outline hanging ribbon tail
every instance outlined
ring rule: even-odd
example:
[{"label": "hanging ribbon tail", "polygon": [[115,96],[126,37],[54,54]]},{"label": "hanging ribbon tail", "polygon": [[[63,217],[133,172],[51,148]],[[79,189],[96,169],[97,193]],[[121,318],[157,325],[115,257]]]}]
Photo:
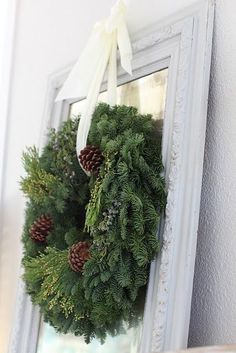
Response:
[{"label": "hanging ribbon tail", "polygon": [[107,31],[113,32],[111,31],[117,30],[117,45],[119,49],[120,55],[121,65],[124,70],[132,76],[132,68],[131,64],[132,60],[132,49],[129,35],[126,22],[126,16],[127,8],[125,0],[119,0],[114,6],[111,11],[111,15],[106,24]]},{"label": "hanging ribbon tail", "polygon": [[114,106],[117,102],[117,33],[115,32],[112,37],[111,50],[109,58],[108,73],[107,92],[107,97],[108,103],[112,106]]},{"label": "hanging ribbon tail", "polygon": [[124,70],[131,75],[132,75],[132,64],[131,66],[132,58],[132,49],[131,45],[128,31],[126,23],[124,19],[125,18],[123,18],[120,23],[118,28],[117,35],[117,41],[120,54],[121,65]]},{"label": "hanging ribbon tail", "polygon": [[79,156],[81,150],[86,146],[88,134],[90,129],[92,117],[97,101],[106,69],[108,68],[108,103],[112,105],[116,104],[117,70],[117,60],[116,56],[118,47],[120,54],[121,65],[125,71],[132,75],[132,69],[131,63],[132,59],[132,49],[125,19],[126,13],[126,7],[125,0],[119,0],[111,10],[111,14],[109,18],[95,25],[94,29],[82,54],[68,76],[57,96],[56,101],[68,99],[77,99],[86,98],[85,108],[81,115],[77,136],[77,155]]},{"label": "hanging ribbon tail", "polygon": [[101,85],[103,80],[104,74],[109,58],[111,44],[110,42],[110,46],[104,49],[104,55],[100,57],[97,63],[97,69],[93,78],[92,84],[90,86],[85,104],[84,108],[81,115],[78,129],[77,138],[76,148],[77,156],[79,156],[81,150],[85,147],[87,143],[87,139],[91,124],[92,115],[96,106]]}]

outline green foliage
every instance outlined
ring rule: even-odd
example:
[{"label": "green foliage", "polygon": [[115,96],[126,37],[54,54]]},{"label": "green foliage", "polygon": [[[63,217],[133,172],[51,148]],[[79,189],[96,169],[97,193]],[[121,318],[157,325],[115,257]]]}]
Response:
[{"label": "green foliage", "polygon": [[[107,291],[110,285],[114,286],[114,281],[131,293],[138,293],[140,287],[146,283],[149,264],[159,249],[159,245],[156,232],[161,213],[164,209],[166,197],[164,180],[162,176],[161,145],[160,137],[156,136],[154,122],[150,116],[141,116],[134,107],[118,106],[112,108],[105,104],[101,104],[95,111],[89,137],[90,143],[100,146],[106,156],[109,156],[110,167],[104,172],[106,164],[101,172],[103,176],[102,184],[99,180],[99,207],[96,207],[96,216],[90,224],[90,231],[94,240],[91,252],[97,263],[105,264],[96,270],[96,277],[102,278],[105,265],[110,274],[110,282],[107,281]],[[89,264],[92,259],[85,265],[85,283],[90,283],[89,297],[91,297],[100,285],[103,286],[103,281],[94,280],[94,267],[92,273]],[[118,214],[109,225],[108,230],[104,229],[104,213],[111,208],[114,200],[120,205]],[[139,268],[143,275],[143,280],[135,283],[132,272],[135,268]],[[97,189],[98,179],[91,183],[92,194],[98,195]],[[91,283],[95,283],[93,287]]]},{"label": "green foliage", "polygon": [[57,176],[52,174],[41,168],[39,155],[35,147],[28,149],[27,153],[23,153],[23,161],[25,169],[27,173],[27,177],[23,178],[21,182],[22,191],[37,204],[46,204],[49,197],[52,200],[54,200],[57,210],[62,212],[64,207],[64,202],[60,202],[59,200],[64,200],[68,195],[68,191],[66,187]]},{"label": "green foliage", "polygon": [[[34,147],[23,154],[26,175],[21,182],[21,187],[28,199],[23,235],[24,251],[23,265],[25,270],[24,274],[27,290],[35,304],[39,305],[46,321],[63,333],[71,332],[77,335],[83,335],[88,343],[94,336],[104,341],[107,334],[115,335],[122,331],[124,322],[130,326],[134,325],[142,316],[142,310],[150,263],[159,251],[160,245],[156,235],[160,216],[165,207],[166,197],[161,156],[161,138],[155,134],[155,124],[150,115],[144,116],[139,114],[134,107],[118,106],[112,107],[101,103],[95,110],[89,136],[89,143],[101,147],[105,160],[98,177],[88,178],[81,169],[76,156],[75,147],[76,135],[79,119],[69,120],[63,124],[59,131],[51,130],[48,142],[40,156]],[[74,273],[68,264],[68,250],[75,242],[87,240],[92,244],[90,250],[90,259],[86,262],[82,273]],[[34,242],[29,236],[29,230],[34,221],[45,212],[53,218],[54,227],[48,236],[46,245]]]}]

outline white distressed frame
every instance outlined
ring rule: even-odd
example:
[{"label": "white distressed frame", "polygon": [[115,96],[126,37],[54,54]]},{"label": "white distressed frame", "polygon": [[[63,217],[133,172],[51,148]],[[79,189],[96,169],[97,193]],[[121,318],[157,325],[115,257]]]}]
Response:
[{"label": "white distressed frame", "polygon": [[[167,97],[164,122],[163,145],[163,159],[165,167],[168,190],[168,196],[161,254],[151,267],[144,317],[143,331],[140,346],[140,353],[154,353],[182,348],[187,346],[196,247],[202,176],[210,66],[214,9],[214,0],[207,0],[198,3],[155,27],[137,34],[132,40],[134,55],[133,67],[134,71],[133,79],[169,67]],[[37,309],[33,307],[25,294],[23,284],[19,281],[19,291],[16,306],[16,313],[9,350],[9,353],[35,353],[37,348],[37,340],[40,317]],[[45,116],[42,124],[41,147],[45,141],[45,130],[49,127],[57,127],[68,114],[70,101],[54,104],[54,100],[57,91],[64,81],[71,66],[58,73],[54,74],[49,78],[48,89],[45,107]],[[131,79],[119,69],[119,85]]]}]

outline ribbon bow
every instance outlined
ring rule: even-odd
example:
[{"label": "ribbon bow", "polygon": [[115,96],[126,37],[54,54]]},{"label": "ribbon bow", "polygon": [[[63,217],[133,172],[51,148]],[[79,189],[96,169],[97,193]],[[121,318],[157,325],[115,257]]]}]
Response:
[{"label": "ribbon bow", "polygon": [[116,104],[117,70],[117,46],[119,49],[122,68],[131,75],[132,71],[131,63],[132,57],[132,49],[125,19],[126,11],[126,5],[123,0],[119,0],[113,7],[109,18],[96,24],[90,37],[87,45],[77,62],[71,71],[69,75],[56,98],[56,101],[72,98],[78,98],[87,97],[84,110],[81,115],[77,136],[77,143],[76,150],[78,156],[82,149],[86,146],[89,131],[94,110],[97,102],[100,89],[104,76],[105,72],[108,66],[108,103],[112,105]]}]

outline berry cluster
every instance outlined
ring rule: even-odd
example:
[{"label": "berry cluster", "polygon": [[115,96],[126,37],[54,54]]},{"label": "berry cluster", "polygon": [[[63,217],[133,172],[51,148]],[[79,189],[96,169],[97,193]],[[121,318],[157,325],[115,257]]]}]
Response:
[{"label": "berry cluster", "polygon": [[119,213],[119,209],[121,205],[121,203],[115,200],[112,204],[110,208],[103,212],[103,216],[104,218],[102,222],[100,224],[98,228],[102,231],[108,231],[109,229],[112,225],[115,219]]}]

